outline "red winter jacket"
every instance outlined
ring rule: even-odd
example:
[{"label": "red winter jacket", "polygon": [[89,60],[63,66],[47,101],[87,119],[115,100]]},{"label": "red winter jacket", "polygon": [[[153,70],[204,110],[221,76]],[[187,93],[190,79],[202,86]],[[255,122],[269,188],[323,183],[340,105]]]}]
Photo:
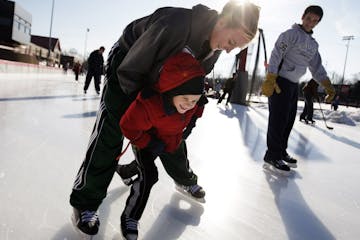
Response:
[{"label": "red winter jacket", "polygon": [[140,148],[144,148],[149,144],[152,135],[164,142],[166,146],[165,149],[166,152],[172,152],[177,149],[182,139],[183,130],[188,126],[192,116],[201,117],[203,110],[203,106],[198,104],[192,109],[182,114],[178,113],[172,104],[172,100],[166,100],[162,94],[181,85],[187,81],[196,77],[204,77],[205,73],[199,62],[189,53],[182,52],[167,59],[160,73],[160,77],[158,82],[154,87],[156,92],[152,96],[144,98],[141,92],[137,96],[136,100],[132,103],[123,116],[120,121],[120,127],[124,136],[130,140],[130,142]]},{"label": "red winter jacket", "polygon": [[146,147],[149,143],[152,135],[164,142],[166,146],[165,151],[168,152],[173,152],[178,148],[182,138],[183,131],[189,123],[193,115],[201,117],[204,108],[197,105],[192,109],[183,114],[178,113],[175,109],[171,109],[167,102],[163,98],[160,94],[155,95],[147,99],[143,99],[140,92],[136,100],[131,105],[121,119],[120,124],[121,129],[125,137],[129,139],[131,143],[142,149]]}]

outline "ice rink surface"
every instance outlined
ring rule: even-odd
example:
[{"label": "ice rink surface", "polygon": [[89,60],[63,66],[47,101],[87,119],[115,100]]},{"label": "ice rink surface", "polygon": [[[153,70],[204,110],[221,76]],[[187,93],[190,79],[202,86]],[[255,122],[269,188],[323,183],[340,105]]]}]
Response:
[{"label": "ice rink surface", "polygon": [[[313,127],[298,121],[298,115],[289,142],[288,152],[300,160],[298,166],[288,178],[262,170],[262,159],[266,149],[267,107],[265,103],[254,103],[249,106],[231,105],[227,108],[223,105],[216,105],[216,100],[210,99],[203,116],[187,141],[191,166],[199,178],[199,183],[206,191],[206,203],[202,204],[189,199],[175,191],[173,181],[166,174],[158,159],[159,181],[154,187],[140,223],[139,239],[154,240],[180,239],[185,240],[292,239],[317,239],[360,239],[360,126],[328,122],[335,130],[327,130],[320,117]],[[78,83],[74,81],[73,75],[0,75],[0,157],[0,240],[64,240],[81,239],[74,230],[70,220],[72,208],[69,204],[69,196],[75,176],[82,162],[95,119],[100,99],[91,84],[87,95],[83,94],[83,75]],[[107,195],[100,209],[100,232],[93,240],[108,239],[120,239],[120,218],[129,190],[115,174]],[[129,149],[120,161],[124,163],[131,161],[133,156]],[[298,112],[302,110],[302,102],[299,102]],[[324,109],[330,108],[323,104]]]}]

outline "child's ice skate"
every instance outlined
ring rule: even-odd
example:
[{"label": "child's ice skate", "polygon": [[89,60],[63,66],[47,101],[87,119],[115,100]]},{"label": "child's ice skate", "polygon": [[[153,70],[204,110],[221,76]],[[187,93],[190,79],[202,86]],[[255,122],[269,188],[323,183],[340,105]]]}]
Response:
[{"label": "child's ice skate", "polygon": [[204,200],[205,194],[205,192],[201,186],[197,184],[189,186],[182,185],[175,182],[175,186],[176,190],[185,195],[199,202],[204,203],[205,203],[205,198]]},{"label": "child's ice skate", "polygon": [[122,213],[121,220],[121,228],[122,236],[124,240],[137,240],[138,238],[138,221],[134,219],[130,218],[123,214]]},{"label": "child's ice skate", "polygon": [[125,185],[130,186],[133,182],[133,177],[138,174],[138,170],[136,161],[135,160],[128,164],[120,165],[120,164],[116,166],[116,171]]}]

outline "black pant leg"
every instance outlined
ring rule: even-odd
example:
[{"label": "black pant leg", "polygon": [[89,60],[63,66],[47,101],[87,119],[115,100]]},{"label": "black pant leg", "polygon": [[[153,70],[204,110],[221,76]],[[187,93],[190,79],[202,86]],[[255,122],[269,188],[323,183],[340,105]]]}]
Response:
[{"label": "black pant leg", "polygon": [[227,98],[226,105],[230,102],[232,94],[232,90],[228,92],[228,97]]},{"label": "black pant leg", "polygon": [[164,168],[170,177],[176,182],[182,185],[188,186],[192,185],[197,184],[197,176],[192,170],[190,167],[188,158],[187,157],[187,151],[186,142],[182,141],[179,147],[175,152],[171,153],[166,153],[161,155],[160,158],[164,167]]},{"label": "black pant leg", "polygon": [[294,83],[291,83],[288,89],[290,93],[289,102],[289,107],[288,118],[285,126],[284,133],[282,137],[282,154],[283,156],[287,154],[288,140],[293,127],[296,116],[297,111],[298,91],[298,85]]},{"label": "black pant leg", "polygon": [[122,152],[123,137],[118,123],[105,108],[104,102],[101,102],[96,121],[91,135],[85,157],[76,177],[70,198],[71,205],[78,209],[89,210],[97,210],[102,201],[106,195],[107,189],[111,181],[117,165],[116,157]]},{"label": "black pant leg", "polygon": [[[293,121],[294,115],[294,93],[298,91],[297,86],[298,84],[290,82],[289,80],[280,77],[276,80],[279,86],[282,91],[278,95],[275,91],[272,96],[270,96],[268,101],[269,109],[268,127],[267,134],[267,146],[268,148],[265,154],[264,159],[281,159],[284,150],[287,146],[287,139],[292,127],[294,120]],[[295,117],[296,115],[296,107],[295,109]]]},{"label": "black pant leg", "polygon": [[308,101],[308,117],[306,117],[310,120],[313,120],[313,97],[311,96]]},{"label": "black pant leg", "polygon": [[313,107],[312,98],[311,94],[307,94],[309,93],[305,94],[304,95],[305,106],[304,109],[304,113],[303,117],[307,119],[312,119],[312,116],[311,117],[311,118],[309,117],[310,113],[312,115],[311,113]]},{"label": "black pant leg", "polygon": [[101,78],[101,74],[96,73],[95,75],[94,73],[94,84],[95,90],[99,92],[100,90],[100,84]]},{"label": "black pant leg", "polygon": [[145,150],[140,150],[135,147],[133,148],[139,171],[138,176],[134,181],[131,187],[130,195],[127,199],[125,208],[123,214],[131,218],[138,220],[140,219],[146,206],[151,190],[153,186],[158,180],[158,171],[156,166],[154,162],[157,156],[155,156],[151,153]]},{"label": "black pant leg", "polygon": [[86,77],[84,87],[85,92],[88,88],[90,83],[93,76],[93,73],[90,71],[88,71]]},{"label": "black pant leg", "polygon": [[225,97],[226,93],[225,90],[219,98],[217,103],[220,104]]},{"label": "black pant leg", "polygon": [[302,112],[300,116],[300,119],[305,119],[308,113],[308,105],[305,94],[304,96],[304,107]]},{"label": "black pant leg", "polygon": [[[119,85],[115,72],[117,67],[121,62],[126,53],[120,51],[112,51],[117,61],[112,61],[113,65],[109,67],[105,79],[105,83],[100,103],[100,108],[97,114],[97,117],[89,143],[85,158],[78,172],[70,197],[70,203],[73,207],[84,210],[97,210],[102,201],[106,195],[107,189],[110,183],[116,168],[117,163],[116,158],[122,151],[123,139],[123,135],[119,126],[119,122],[122,116],[132,101],[122,90]],[[114,56],[109,56],[109,59],[113,59]]]},{"label": "black pant leg", "polygon": [[[107,189],[110,183],[118,163],[115,159],[121,153],[123,144],[123,135],[119,126],[119,122],[121,117],[130,104],[128,97],[122,93],[120,89],[117,89],[115,97],[111,91],[106,85],[100,103],[100,108],[97,114],[97,118],[90,139],[84,160],[77,175],[70,198],[71,205],[79,209],[94,210],[98,209],[99,206],[106,195]],[[110,99],[116,99],[116,101],[106,102]]]}]

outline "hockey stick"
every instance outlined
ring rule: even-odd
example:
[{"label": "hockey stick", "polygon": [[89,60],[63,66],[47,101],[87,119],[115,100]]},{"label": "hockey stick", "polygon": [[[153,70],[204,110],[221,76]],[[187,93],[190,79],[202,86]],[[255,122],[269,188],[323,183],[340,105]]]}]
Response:
[{"label": "hockey stick", "polygon": [[322,114],[325,125],[327,128],[327,129],[331,130],[335,129],[334,128],[327,125],[325,117],[323,111],[321,107],[321,105],[319,97],[317,99],[319,104],[320,110]]}]

